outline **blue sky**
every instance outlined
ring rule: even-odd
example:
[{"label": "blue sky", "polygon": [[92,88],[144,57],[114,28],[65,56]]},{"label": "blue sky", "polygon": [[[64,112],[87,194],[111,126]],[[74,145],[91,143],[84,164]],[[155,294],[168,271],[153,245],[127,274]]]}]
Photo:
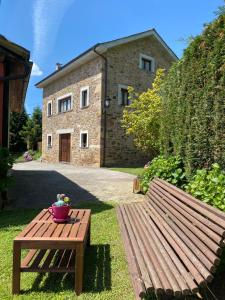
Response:
[{"label": "blue sky", "polygon": [[224,4],[224,0],[120,0],[0,0],[0,34],[31,51],[31,57],[34,63],[33,73],[29,85],[25,105],[28,113],[31,113],[34,107],[42,104],[42,92],[33,85],[55,70],[55,62],[65,63],[96,43],[114,39],[147,30],[154,27],[176,54],[181,57],[183,50],[186,46],[185,39],[192,35],[200,34],[203,28],[203,24],[212,21],[215,17],[214,13],[218,7]]}]

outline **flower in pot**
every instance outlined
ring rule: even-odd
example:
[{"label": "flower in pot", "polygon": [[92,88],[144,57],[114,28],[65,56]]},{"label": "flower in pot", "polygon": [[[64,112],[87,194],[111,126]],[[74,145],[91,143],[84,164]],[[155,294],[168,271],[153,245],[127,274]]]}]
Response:
[{"label": "flower in pot", "polygon": [[49,212],[53,215],[54,219],[54,220],[63,221],[67,220],[69,216],[70,206],[70,198],[68,197],[64,194],[58,194],[57,197],[57,201],[50,207],[49,208]]}]

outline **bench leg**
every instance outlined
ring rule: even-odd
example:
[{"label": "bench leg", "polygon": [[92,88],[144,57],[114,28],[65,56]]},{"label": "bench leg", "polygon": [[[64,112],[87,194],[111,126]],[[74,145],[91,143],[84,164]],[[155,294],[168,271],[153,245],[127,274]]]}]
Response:
[{"label": "bench leg", "polygon": [[83,243],[78,245],[77,245],[76,249],[76,253],[75,270],[75,291],[76,295],[80,295],[82,291],[83,281],[83,269],[84,251],[84,247]]},{"label": "bench leg", "polygon": [[20,273],[21,255],[21,250],[20,243],[14,241],[13,248],[13,266],[12,283],[12,293],[15,294],[19,294],[20,292]]}]

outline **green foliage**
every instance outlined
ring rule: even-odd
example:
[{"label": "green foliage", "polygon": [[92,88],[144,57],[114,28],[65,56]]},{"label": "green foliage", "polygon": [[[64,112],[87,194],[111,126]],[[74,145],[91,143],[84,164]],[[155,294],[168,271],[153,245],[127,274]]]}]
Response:
[{"label": "green foliage", "polygon": [[195,197],[199,199],[220,209],[225,211],[225,172],[221,170],[220,166],[215,163],[210,170],[202,169],[197,171],[186,187],[186,191],[193,195]]},{"label": "green foliage", "polygon": [[225,15],[223,14],[210,24],[206,26],[202,34],[194,39],[185,51],[181,60],[174,64],[167,74],[162,90],[162,102],[160,134],[160,146],[162,155],[179,155],[184,158],[186,173],[190,176],[196,169],[209,168],[214,163],[219,163],[223,169],[225,166],[225,120],[224,116],[225,96]]},{"label": "green foliage", "polygon": [[174,157],[174,156],[167,157],[159,156],[155,158],[154,158],[151,163],[150,165],[143,173],[140,177],[142,189],[144,193],[146,193],[148,189],[150,181],[151,181],[156,177],[163,179],[179,187],[182,187],[185,183],[186,181],[186,177],[182,160],[179,156]]},{"label": "green foliage", "polygon": [[15,112],[11,112],[10,117],[10,136],[9,147],[11,152],[15,153],[24,151],[26,148],[26,144],[20,134],[20,132],[26,123],[28,119],[28,116],[26,112],[24,111],[21,113]]},{"label": "green foliage", "polygon": [[33,112],[32,116],[27,120],[26,124],[25,124],[20,132],[21,137],[23,138],[27,145],[27,149],[30,150],[30,149],[35,150],[37,149],[37,144],[40,140],[41,142],[42,130],[42,113],[40,108],[38,107],[36,107]]},{"label": "green foliage", "polygon": [[159,121],[159,116],[161,109],[161,100],[160,89],[164,76],[164,69],[158,69],[156,75],[155,79],[152,85],[147,91],[140,94],[136,93],[132,87],[129,87],[129,99],[131,100],[131,104],[124,109],[123,113],[122,126],[126,129],[126,133],[132,136],[134,143],[136,147],[144,152],[158,152]]},{"label": "green foliage", "polygon": [[0,192],[6,191],[9,186],[12,182],[12,178],[7,176],[8,170],[12,168],[14,161],[13,157],[10,154],[8,149],[0,147]]}]

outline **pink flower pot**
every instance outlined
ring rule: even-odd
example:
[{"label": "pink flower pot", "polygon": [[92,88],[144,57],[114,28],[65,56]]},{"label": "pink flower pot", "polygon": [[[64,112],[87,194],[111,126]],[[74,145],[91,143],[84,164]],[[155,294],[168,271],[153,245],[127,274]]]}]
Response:
[{"label": "pink flower pot", "polygon": [[59,206],[52,205],[52,206],[48,208],[48,209],[50,213],[51,214],[52,214],[55,219],[60,220],[66,220],[68,217],[70,209],[70,206],[69,205]]}]

